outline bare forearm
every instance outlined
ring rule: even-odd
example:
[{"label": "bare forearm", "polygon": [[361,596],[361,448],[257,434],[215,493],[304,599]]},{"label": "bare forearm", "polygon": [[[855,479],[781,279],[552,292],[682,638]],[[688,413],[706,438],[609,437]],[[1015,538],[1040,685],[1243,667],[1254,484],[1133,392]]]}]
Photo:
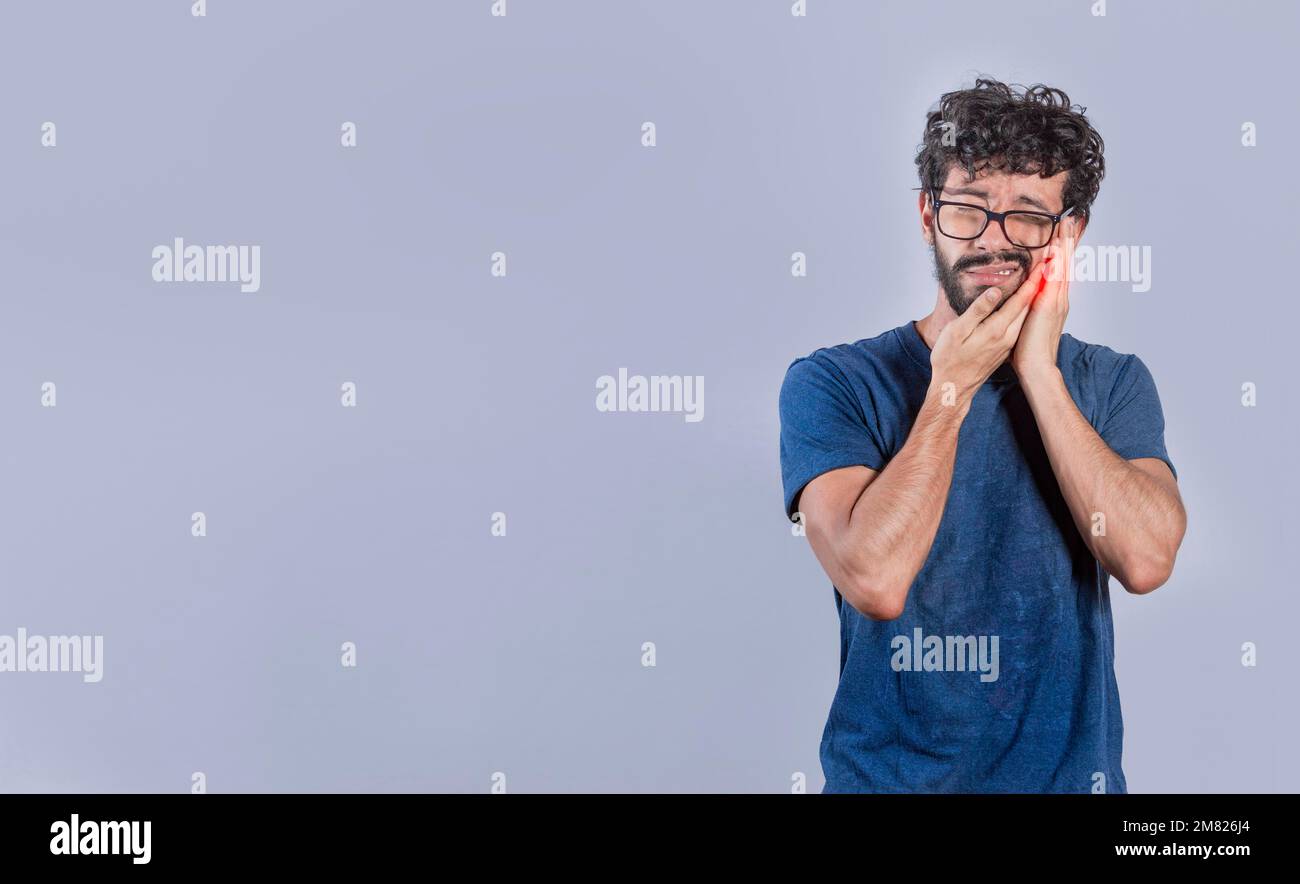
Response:
[{"label": "bare forearm", "polygon": [[875,480],[864,490],[852,510],[845,540],[856,554],[864,584],[875,595],[888,616],[900,614],[910,586],[926,560],[943,514],[952,478],[959,430],[969,408],[969,402],[942,405],[942,394],[932,388],[920,410],[904,445]]},{"label": "bare forearm", "polygon": [[1178,495],[1110,449],[1076,407],[1058,370],[1054,367],[1021,379],[1056,479],[1082,538],[1106,571],[1121,581],[1132,592],[1147,592],[1167,580],[1185,528],[1185,518]]}]

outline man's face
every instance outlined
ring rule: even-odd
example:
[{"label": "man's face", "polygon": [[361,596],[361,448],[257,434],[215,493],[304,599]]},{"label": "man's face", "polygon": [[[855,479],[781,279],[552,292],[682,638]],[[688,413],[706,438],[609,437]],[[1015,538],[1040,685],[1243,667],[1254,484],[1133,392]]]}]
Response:
[{"label": "man's face", "polygon": [[[954,313],[961,315],[982,292],[993,286],[998,287],[1006,297],[1023,283],[1034,266],[1049,254],[1048,248],[1031,249],[1011,244],[996,221],[991,221],[976,239],[966,240],[953,238],[939,231],[929,198],[923,192],[920,203],[923,234],[933,247],[937,278]],[[1049,178],[997,171],[980,173],[972,182],[963,169],[956,166],[950,169],[939,196],[941,200],[965,203],[999,212],[1022,210],[1057,214],[1063,211],[1063,192],[1069,172],[1063,171]]]}]

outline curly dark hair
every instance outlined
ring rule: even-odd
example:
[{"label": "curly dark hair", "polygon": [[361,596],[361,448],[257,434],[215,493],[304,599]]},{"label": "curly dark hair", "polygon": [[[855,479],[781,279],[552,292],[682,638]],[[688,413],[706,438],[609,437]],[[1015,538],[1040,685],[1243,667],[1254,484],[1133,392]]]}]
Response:
[{"label": "curly dark hair", "polygon": [[1049,177],[1064,170],[1069,172],[1063,192],[1064,209],[1072,208],[1086,221],[1104,175],[1103,140],[1085,117],[1086,107],[1073,105],[1064,91],[1040,84],[1024,88],[1019,93],[1000,81],[980,78],[972,88],[946,93],[927,117],[924,140],[915,159],[922,187],[941,189],[952,164],[960,164],[970,177],[986,169]]}]

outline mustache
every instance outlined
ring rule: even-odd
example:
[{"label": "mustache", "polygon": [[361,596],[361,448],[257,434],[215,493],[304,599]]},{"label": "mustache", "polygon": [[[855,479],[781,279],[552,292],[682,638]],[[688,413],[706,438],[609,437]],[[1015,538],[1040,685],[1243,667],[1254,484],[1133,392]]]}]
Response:
[{"label": "mustache", "polygon": [[996,255],[985,255],[965,257],[954,262],[951,268],[954,274],[979,267],[1000,263],[1017,263],[1022,271],[1027,269],[1030,263],[1030,257],[1020,252],[1009,252]]}]

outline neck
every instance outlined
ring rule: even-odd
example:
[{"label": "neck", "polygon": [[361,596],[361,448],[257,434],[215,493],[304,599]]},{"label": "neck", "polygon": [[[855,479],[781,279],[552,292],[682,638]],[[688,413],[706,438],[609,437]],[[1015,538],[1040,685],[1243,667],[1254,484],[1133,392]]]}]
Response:
[{"label": "neck", "polygon": [[942,330],[958,317],[948,303],[941,286],[938,292],[936,304],[932,312],[923,318],[915,321],[916,328],[928,348],[933,349]]}]

